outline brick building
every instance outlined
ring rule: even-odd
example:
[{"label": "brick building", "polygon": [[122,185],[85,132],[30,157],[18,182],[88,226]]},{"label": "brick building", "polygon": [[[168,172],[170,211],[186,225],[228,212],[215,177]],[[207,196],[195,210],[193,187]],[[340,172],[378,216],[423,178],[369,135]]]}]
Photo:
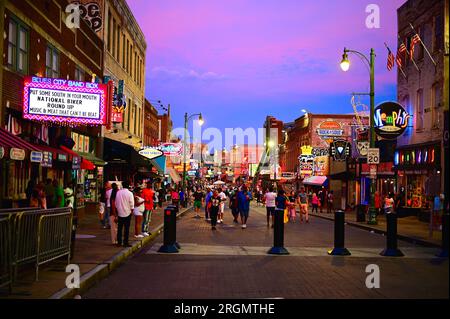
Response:
[{"label": "brick building", "polygon": [[397,172],[397,179],[398,189],[406,187],[405,197],[406,205],[412,208],[430,209],[432,196],[444,193],[445,159],[443,131],[445,119],[444,110],[448,110],[449,102],[448,98],[449,86],[448,69],[449,47],[449,25],[448,0],[410,0],[397,9],[398,29],[400,38],[406,45],[409,52],[412,37],[414,33],[409,24],[411,23],[430,53],[436,65],[428,55],[420,43],[415,46],[413,58],[420,72],[416,68],[411,60],[407,59],[404,69],[407,79],[398,72],[397,83],[397,97],[399,102],[404,105],[408,113],[412,115],[409,126],[403,135],[397,139],[397,147],[395,155],[395,165]]},{"label": "brick building", "polygon": [[[72,168],[73,157],[77,157],[78,153],[67,153],[58,147],[67,145],[61,140],[72,137],[73,132],[82,137],[82,152],[85,157],[97,158],[101,152],[101,146],[98,140],[101,131],[100,127],[88,127],[84,126],[62,127],[52,123],[31,122],[22,118],[24,77],[29,75],[34,76],[85,81],[91,81],[92,74],[102,76],[103,56],[103,42],[83,20],[78,28],[69,29],[65,24],[66,16],[65,9],[69,2],[65,0],[46,1],[42,0],[24,1],[8,1],[2,1],[0,14],[2,18],[1,31],[4,35],[0,53],[2,57],[2,73],[0,77],[1,94],[0,101],[0,127],[28,144],[24,145],[25,156],[23,160],[14,160],[6,156],[1,159],[1,183],[0,198],[5,206],[18,206],[23,204],[24,192],[29,180],[37,181],[49,178],[59,180],[60,184],[80,177],[81,170]],[[39,162],[35,163],[30,162],[30,151],[44,152],[54,160],[44,168]]]},{"label": "brick building", "polygon": [[158,113],[155,107],[145,98],[144,119],[144,130],[143,135],[144,133],[143,144],[145,146],[157,146],[159,143],[159,128]]}]

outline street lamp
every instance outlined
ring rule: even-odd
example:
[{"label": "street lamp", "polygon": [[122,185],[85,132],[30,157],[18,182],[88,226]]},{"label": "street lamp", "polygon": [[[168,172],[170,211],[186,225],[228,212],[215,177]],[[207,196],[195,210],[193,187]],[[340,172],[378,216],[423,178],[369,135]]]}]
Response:
[{"label": "street lamp", "polygon": [[[374,78],[374,71],[375,53],[373,48],[371,48],[370,55],[370,60],[363,54],[357,51],[344,48],[344,51],[340,65],[343,71],[348,71],[350,66],[350,62],[348,58],[348,53],[354,53],[367,63],[370,69],[370,92],[367,94],[366,92],[358,95],[370,95],[370,120],[369,118],[370,126],[370,148],[375,148],[375,140],[374,115],[375,101]],[[377,223],[376,217],[375,200],[375,181],[371,179],[370,188],[370,199],[368,224],[376,225]]]},{"label": "street lamp", "polygon": [[187,141],[188,123],[191,118],[195,116],[199,116],[198,121],[198,123],[201,127],[204,123],[204,121],[201,113],[195,114],[190,115],[189,117],[187,113],[185,113],[184,132],[184,136],[183,157],[183,172],[182,189],[185,194],[186,194],[186,155]]}]

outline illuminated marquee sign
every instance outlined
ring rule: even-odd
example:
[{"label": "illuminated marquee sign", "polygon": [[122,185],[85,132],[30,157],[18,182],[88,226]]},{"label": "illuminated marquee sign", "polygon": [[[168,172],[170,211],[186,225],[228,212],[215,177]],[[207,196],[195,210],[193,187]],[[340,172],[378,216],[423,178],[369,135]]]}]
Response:
[{"label": "illuminated marquee sign", "polygon": [[159,157],[163,155],[163,152],[160,150],[155,148],[149,147],[147,148],[145,148],[139,151],[139,154],[149,159],[154,159]]},{"label": "illuminated marquee sign", "polygon": [[182,154],[183,150],[183,145],[180,143],[164,143],[166,144],[162,144],[159,146],[157,148],[162,151],[165,156],[178,156]]},{"label": "illuminated marquee sign", "polygon": [[387,139],[395,139],[404,133],[405,130],[408,125],[408,121],[411,115],[407,113],[403,107],[399,103],[393,102],[385,102],[380,104],[375,108],[374,113],[374,126],[376,134],[381,137]]},{"label": "illuminated marquee sign", "polygon": [[323,138],[331,137],[336,136],[343,136],[344,132],[340,123],[336,121],[332,120],[327,120],[320,123],[317,128],[317,134]]},{"label": "illuminated marquee sign", "polygon": [[23,102],[23,118],[31,120],[50,122],[69,125],[102,125],[106,123],[107,86],[100,83],[83,82],[61,79],[34,77],[27,76],[24,81]]}]

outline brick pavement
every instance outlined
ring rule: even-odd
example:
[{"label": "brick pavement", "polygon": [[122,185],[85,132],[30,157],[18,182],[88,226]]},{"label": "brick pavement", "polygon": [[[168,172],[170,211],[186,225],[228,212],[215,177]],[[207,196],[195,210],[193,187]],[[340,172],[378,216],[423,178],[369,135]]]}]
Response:
[{"label": "brick pavement", "polygon": [[[82,275],[86,274],[98,266],[108,264],[114,261],[114,256],[128,250],[122,247],[117,247],[111,243],[110,230],[102,228],[96,212],[87,212],[84,217],[80,222],[77,231],[74,256],[71,263],[79,265],[80,269]],[[67,258],[61,258],[61,259],[42,265],[39,272],[39,282],[34,282],[35,274],[33,265],[24,266],[20,268],[18,281],[13,287],[12,294],[8,295],[4,294],[0,294],[0,298],[48,298],[65,287],[65,281],[67,274],[65,268],[67,262]],[[163,223],[163,209],[159,208],[153,214],[150,229],[151,232]],[[133,216],[130,228],[130,245],[143,240],[134,238],[134,218]],[[80,237],[89,237],[87,238],[78,238]]]},{"label": "brick pavement", "polygon": [[[226,212],[225,225],[219,225],[217,232],[212,232],[206,221],[192,218],[194,213],[188,213],[178,222],[177,239],[182,248],[180,254],[166,254],[154,253],[161,244],[162,238],[158,237],[152,246],[131,258],[116,271],[85,294],[81,298],[175,298],[179,299],[204,298],[448,298],[448,260],[434,258],[432,249],[420,247],[401,241],[398,246],[408,255],[402,258],[381,257],[376,253],[384,248],[385,236],[352,227],[346,227],[346,247],[355,251],[354,256],[346,257],[328,256],[320,251],[333,245],[333,223],[323,219],[312,217],[310,224],[286,223],[285,246],[295,252],[288,256],[263,255],[263,251],[270,248],[273,240],[272,231],[265,226],[265,213],[263,209],[252,207],[247,230],[232,226],[231,214]],[[365,269],[368,264],[378,264],[381,274],[381,289],[368,289],[365,285],[366,275]],[[305,251],[313,252],[305,255]]]}]

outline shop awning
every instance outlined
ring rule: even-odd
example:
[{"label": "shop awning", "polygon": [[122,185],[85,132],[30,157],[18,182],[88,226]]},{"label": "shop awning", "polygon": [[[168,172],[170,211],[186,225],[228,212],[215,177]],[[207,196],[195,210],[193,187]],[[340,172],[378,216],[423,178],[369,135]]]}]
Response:
[{"label": "shop awning", "polygon": [[67,156],[67,160],[70,160],[70,156],[71,154],[61,149],[54,148],[47,145],[34,145],[42,152],[49,152],[53,154],[53,158],[56,158],[58,155],[59,154]]},{"label": "shop awning", "polygon": [[312,177],[305,178],[302,183],[305,185],[320,186],[326,186],[324,185],[327,181],[327,177],[325,176],[310,176]]},{"label": "shop awning", "polygon": [[[95,165],[94,163],[89,160],[90,159],[85,158],[78,153],[64,146],[60,146],[61,149],[75,157],[81,157],[81,161],[80,168],[83,169],[90,170],[94,170],[96,166]],[[85,154],[89,154],[87,153],[82,153]]]},{"label": "shop awning", "polygon": [[78,152],[77,153],[78,155],[82,157],[82,159],[87,160],[88,160],[93,163],[97,166],[104,166],[108,163],[102,159],[97,157],[90,153]]},{"label": "shop awning", "polygon": [[10,149],[11,148],[16,148],[31,151],[39,151],[39,149],[34,145],[14,135],[8,131],[2,128],[0,128],[0,146],[6,147]]},{"label": "shop awning", "polygon": [[175,169],[171,168],[167,168],[167,170],[174,183],[178,183],[182,180],[181,179],[179,175],[176,171]]}]

